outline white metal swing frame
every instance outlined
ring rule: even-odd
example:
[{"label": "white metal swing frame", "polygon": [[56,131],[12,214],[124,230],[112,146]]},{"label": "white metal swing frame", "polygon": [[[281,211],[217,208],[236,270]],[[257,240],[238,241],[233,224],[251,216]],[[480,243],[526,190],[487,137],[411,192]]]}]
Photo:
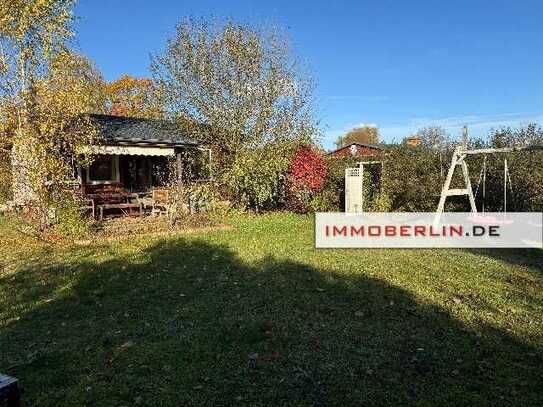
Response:
[{"label": "white metal swing frame", "polygon": [[[464,127],[463,134],[463,143],[455,148],[445,182],[442,188],[441,194],[436,213],[439,217],[443,213],[446,199],[451,196],[467,196],[469,200],[471,211],[473,213],[477,213],[477,209],[473,192],[469,176],[469,171],[468,166],[465,160],[467,156],[472,155],[503,153],[508,153],[520,151],[524,151],[543,150],[543,145],[533,145],[498,148],[467,149],[467,127]],[[450,187],[455,170],[457,166],[461,166],[465,185],[465,188],[455,189],[451,189]],[[507,161],[505,158],[504,169],[504,211],[507,211],[507,184],[511,185]]]}]

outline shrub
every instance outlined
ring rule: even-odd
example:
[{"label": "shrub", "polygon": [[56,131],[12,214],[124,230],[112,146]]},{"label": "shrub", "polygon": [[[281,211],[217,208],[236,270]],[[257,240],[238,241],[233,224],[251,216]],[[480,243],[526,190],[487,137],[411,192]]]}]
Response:
[{"label": "shrub", "polygon": [[215,224],[223,221],[228,209],[221,200],[221,196],[215,183],[208,182],[202,183],[188,183],[176,188],[172,188],[173,192],[170,197],[170,209],[168,213],[170,228],[176,228],[197,227]]},{"label": "shrub", "polygon": [[[382,191],[386,194],[390,204],[390,209],[394,211],[436,211],[442,184],[444,180],[441,176],[440,160],[439,151],[435,151],[425,147],[413,148],[399,144],[387,152],[383,167],[382,181]],[[442,153],[441,160],[443,164],[444,175],[446,175],[447,166],[450,161],[450,154]]]},{"label": "shrub", "polygon": [[314,211],[343,211],[345,180],[344,178],[345,169],[353,164],[354,166],[354,161],[349,158],[345,159],[331,158],[326,158],[327,171],[327,175],[322,189],[315,195],[313,207]]},{"label": "shrub", "polygon": [[218,190],[214,183],[207,182],[205,183],[195,183],[190,186],[187,193],[190,211],[194,213],[202,212],[209,213],[219,212],[224,214],[225,208]]},{"label": "shrub", "polygon": [[372,203],[371,211],[376,212],[387,212],[391,211],[392,207],[392,203],[390,197],[385,192],[381,192],[376,195],[376,196]]},{"label": "shrub", "polygon": [[326,162],[322,155],[309,146],[302,146],[295,153],[290,163],[287,179],[287,207],[291,210],[302,213],[306,212],[312,208],[312,201],[316,195],[324,186],[327,173],[327,169]]},{"label": "shrub", "polygon": [[309,207],[312,212],[336,212],[340,211],[341,204],[340,199],[338,192],[328,189],[323,189],[313,196],[310,201]]},{"label": "shrub", "polygon": [[83,219],[78,208],[70,206],[66,206],[59,209],[57,213],[58,217],[58,224],[55,225],[55,229],[63,238],[81,238],[87,235],[89,231],[88,221]]},{"label": "shrub", "polygon": [[259,148],[245,150],[237,156],[231,168],[225,175],[224,180],[235,204],[239,205],[243,208],[256,210],[273,209],[281,205],[284,201],[284,180],[288,167],[291,148],[290,145],[274,144]]},{"label": "shrub", "polygon": [[70,193],[66,192],[62,194],[63,198],[56,201],[56,202],[60,202],[51,208],[54,214],[54,220],[53,231],[59,235],[59,237],[71,239],[81,238],[87,236],[89,232],[89,221],[83,215],[80,209],[80,204]]}]

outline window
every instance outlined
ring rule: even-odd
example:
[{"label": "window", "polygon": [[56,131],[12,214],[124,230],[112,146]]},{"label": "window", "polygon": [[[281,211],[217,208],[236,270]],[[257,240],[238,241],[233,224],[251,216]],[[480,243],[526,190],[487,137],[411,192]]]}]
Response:
[{"label": "window", "polygon": [[119,172],[119,156],[106,155],[104,156],[96,156],[89,168],[87,175],[87,183],[112,183],[120,181]]}]

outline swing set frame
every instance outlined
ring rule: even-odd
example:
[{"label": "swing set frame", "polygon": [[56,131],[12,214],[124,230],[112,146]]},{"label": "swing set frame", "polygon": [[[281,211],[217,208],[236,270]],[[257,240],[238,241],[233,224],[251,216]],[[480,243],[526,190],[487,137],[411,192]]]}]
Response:
[{"label": "swing set frame", "polygon": [[[449,169],[442,190],[436,213],[439,217],[444,211],[445,203],[447,198],[451,196],[467,196],[469,200],[471,211],[473,213],[477,213],[477,209],[469,175],[469,171],[468,166],[465,160],[467,156],[476,155],[484,155],[500,153],[508,153],[522,151],[526,151],[543,150],[543,145],[533,145],[496,148],[467,149],[467,127],[464,127],[463,134],[463,140],[462,144],[456,147],[454,151]],[[457,166],[461,166],[465,187],[458,189],[450,187],[455,170]],[[507,160],[505,157],[504,174],[504,213],[507,209],[507,186],[508,180],[510,185],[510,180]]]}]

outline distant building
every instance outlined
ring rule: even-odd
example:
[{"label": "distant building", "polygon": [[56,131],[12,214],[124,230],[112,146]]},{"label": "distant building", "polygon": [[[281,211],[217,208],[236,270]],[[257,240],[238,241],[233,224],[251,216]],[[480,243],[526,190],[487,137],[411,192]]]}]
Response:
[{"label": "distant building", "polygon": [[374,157],[379,155],[383,150],[381,146],[369,144],[354,142],[355,143],[350,143],[335,150],[328,153],[328,155],[339,158],[352,157]]},{"label": "distant building", "polygon": [[422,142],[422,140],[420,137],[416,136],[409,136],[404,139],[404,143],[410,147],[415,147],[419,146]]}]

